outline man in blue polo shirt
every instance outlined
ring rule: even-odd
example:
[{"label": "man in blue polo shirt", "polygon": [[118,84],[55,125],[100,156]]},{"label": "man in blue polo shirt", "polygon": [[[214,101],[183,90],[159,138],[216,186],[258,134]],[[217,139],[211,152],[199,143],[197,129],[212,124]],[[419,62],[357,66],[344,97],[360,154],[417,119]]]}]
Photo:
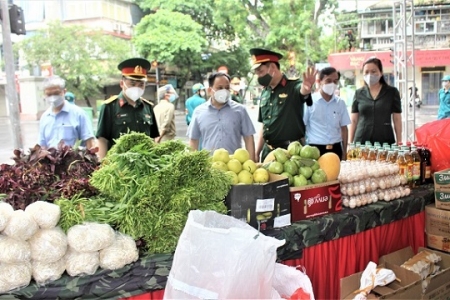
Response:
[{"label": "man in blue polo shirt", "polygon": [[222,148],[226,149],[230,153],[234,153],[235,150],[242,147],[242,137],[247,151],[248,151],[252,160],[255,161],[255,151],[254,138],[255,130],[252,122],[244,105],[231,101],[230,88],[230,76],[224,73],[218,72],[210,75],[208,79],[209,86],[208,93],[212,96],[206,103],[202,104],[195,109],[192,120],[188,129],[189,143],[191,148],[195,150],[199,150],[199,141],[202,140],[202,148],[213,152],[217,149]]},{"label": "man in blue polo shirt", "polygon": [[44,82],[44,96],[46,101],[50,106],[42,115],[40,119],[39,132],[39,145],[45,148],[56,147],[62,140],[65,145],[73,146],[78,140],[82,141],[82,145],[87,147],[88,149],[93,148],[95,144],[95,140],[93,132],[89,124],[89,120],[84,110],[77,106],[71,104],[65,100],[65,80],[58,76],[53,76],[48,78]]},{"label": "man in blue polo shirt", "polygon": [[306,126],[306,138],[307,144],[318,147],[321,155],[327,152],[335,152],[342,160],[346,160],[346,153],[348,137],[348,130],[347,126],[351,123],[346,105],[344,101],[334,94],[338,85],[340,77],[340,73],[334,68],[328,67],[321,70],[319,74],[319,92],[312,94],[313,106],[305,106],[305,111],[303,119]]}]

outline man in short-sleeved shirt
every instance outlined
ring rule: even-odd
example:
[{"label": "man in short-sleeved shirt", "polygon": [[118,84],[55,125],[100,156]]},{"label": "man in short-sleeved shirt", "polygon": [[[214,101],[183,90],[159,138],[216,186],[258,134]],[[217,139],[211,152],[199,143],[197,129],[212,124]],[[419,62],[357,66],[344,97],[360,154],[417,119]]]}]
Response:
[{"label": "man in short-sleeved shirt", "polygon": [[258,77],[258,83],[266,88],[261,93],[258,120],[262,125],[256,146],[255,159],[263,161],[269,152],[277,147],[286,148],[293,141],[304,141],[305,131],[305,127],[303,119],[304,102],[308,105],[312,105],[312,101],[310,96],[311,88],[315,81],[316,71],[312,68],[308,68],[308,72],[303,74],[303,82],[297,79],[288,79],[280,70],[279,60],[284,56],[278,53],[263,49],[255,48],[250,50],[253,60],[253,64],[252,68]]},{"label": "man in short-sleeved shirt", "polygon": [[124,61],[118,65],[118,69],[122,71],[122,77],[120,84],[122,91],[119,95],[113,96],[104,102],[100,110],[96,137],[97,136],[99,143],[99,158],[102,159],[110,148],[115,144],[114,140],[119,138],[121,134],[125,134],[132,131],[144,133],[150,137],[155,138],[159,136],[158,128],[153,110],[153,104],[149,101],[141,97],[143,95],[147,78],[147,71],[150,67],[150,63],[146,60],[141,58],[132,58]]},{"label": "man in short-sleeved shirt", "polygon": [[328,152],[332,152],[338,155],[342,161],[346,159],[346,153],[348,137],[348,126],[351,122],[345,102],[334,94],[340,79],[340,73],[334,68],[328,67],[321,70],[319,74],[319,91],[312,95],[313,105],[305,108],[304,121],[306,128],[306,136],[307,144],[318,147],[321,155]]},{"label": "man in short-sleeved shirt", "polygon": [[254,140],[253,136],[255,132],[253,124],[244,106],[231,100],[230,91],[230,79],[228,75],[224,73],[214,73],[208,78],[209,86],[208,91],[211,97],[207,102],[197,107],[194,112],[192,121],[189,127],[188,132],[191,148],[195,150],[199,150],[199,140],[202,139],[202,148],[212,152],[217,149],[222,148],[226,149],[229,153],[233,153],[236,149],[241,148],[242,137],[244,140],[245,147],[249,153],[252,160],[254,160]]},{"label": "man in short-sleeved shirt", "polygon": [[42,115],[40,119],[39,130],[39,145],[45,148],[56,147],[62,140],[66,145],[73,146],[78,140],[83,141],[81,145],[85,146],[89,149],[94,147],[95,139],[92,131],[90,122],[84,110],[74,105],[72,105],[64,99],[65,87],[65,80],[57,76],[48,77],[44,82],[44,92],[46,101],[51,105]]}]

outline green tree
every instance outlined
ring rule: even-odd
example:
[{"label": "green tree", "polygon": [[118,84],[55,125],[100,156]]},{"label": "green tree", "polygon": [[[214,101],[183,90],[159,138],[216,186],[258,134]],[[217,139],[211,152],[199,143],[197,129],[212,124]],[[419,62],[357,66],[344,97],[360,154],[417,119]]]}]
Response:
[{"label": "green tree", "polygon": [[14,45],[20,51],[30,68],[41,65],[45,63],[50,63],[55,74],[60,76],[66,80],[66,88],[74,93],[78,99],[84,99],[87,105],[91,106],[90,101],[92,96],[98,94],[99,88],[112,79],[111,77],[118,74],[117,65],[120,61],[129,57],[131,53],[130,44],[126,41],[109,35],[105,35],[102,31],[94,31],[89,28],[81,26],[74,26],[64,25],[59,22],[54,22],[49,24],[47,28],[39,31],[34,35]]}]

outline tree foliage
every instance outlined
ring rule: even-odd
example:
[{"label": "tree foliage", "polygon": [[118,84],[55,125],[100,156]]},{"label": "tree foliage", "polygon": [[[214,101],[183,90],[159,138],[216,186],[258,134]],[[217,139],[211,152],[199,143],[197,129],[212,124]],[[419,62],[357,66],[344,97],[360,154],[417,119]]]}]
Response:
[{"label": "tree foliage", "polygon": [[131,52],[131,48],[129,42],[105,34],[101,31],[93,31],[89,28],[81,26],[63,25],[59,22],[54,22],[49,24],[47,28],[40,30],[34,35],[14,45],[20,51],[30,68],[40,66],[45,63],[50,63],[53,69],[53,73],[60,76],[66,80],[66,88],[74,93],[78,99],[85,99],[89,106],[89,97],[98,93],[100,87],[101,87],[110,80],[111,76],[118,74],[117,65],[120,61],[129,57]]},{"label": "tree foliage", "polygon": [[[135,41],[138,49],[144,55],[150,53],[155,57],[166,62],[175,64],[187,78],[210,71],[221,65],[226,65],[230,70],[231,74],[247,75],[249,70],[249,57],[248,50],[253,47],[268,48],[282,53],[287,58],[282,61],[283,70],[287,70],[292,65],[298,69],[303,69],[306,63],[312,63],[325,61],[329,52],[334,37],[325,38],[319,20],[328,14],[332,14],[337,5],[337,0],[201,0],[137,0],[140,6],[151,14],[143,20],[146,26],[139,24]],[[198,60],[204,53],[211,53],[207,60]],[[163,18],[149,17],[159,15],[160,11],[164,11]],[[198,44],[205,41],[201,47],[191,47],[192,44]],[[157,32],[171,32],[172,34],[161,35]],[[187,22],[187,27],[183,28],[180,23]],[[182,15],[191,17],[183,20]],[[179,40],[182,35],[184,39],[182,43]],[[153,47],[149,47],[156,43],[160,44]],[[195,27],[192,22],[200,25]]]}]

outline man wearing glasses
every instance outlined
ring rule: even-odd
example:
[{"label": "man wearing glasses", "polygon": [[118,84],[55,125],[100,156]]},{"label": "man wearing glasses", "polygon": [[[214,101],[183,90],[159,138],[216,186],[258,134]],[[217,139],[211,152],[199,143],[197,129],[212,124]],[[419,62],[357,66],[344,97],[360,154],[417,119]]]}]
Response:
[{"label": "man wearing glasses", "polygon": [[280,53],[258,48],[254,48],[249,51],[252,56],[253,64],[252,69],[258,78],[258,83],[264,87],[261,93],[258,120],[262,125],[259,134],[259,138],[256,144],[255,158],[263,161],[269,152],[276,148],[287,148],[290,142],[297,141],[301,141],[304,145],[305,129],[305,125],[303,121],[304,103],[310,106],[312,105],[311,92],[312,86],[315,82],[317,71],[310,67],[303,75],[303,81],[296,79],[289,79],[281,72],[279,60],[283,57]]},{"label": "man wearing glasses", "polygon": [[152,138],[158,137],[159,133],[153,109],[153,104],[149,101],[141,97],[143,95],[147,79],[147,72],[150,68],[150,63],[146,59],[138,58],[133,58],[121,62],[118,67],[122,74],[122,78],[120,82],[120,86],[122,90],[120,94],[111,97],[104,102],[100,110],[98,122],[98,127],[96,136],[98,140],[99,150],[99,158],[103,159],[109,149],[113,146],[114,142],[121,134],[125,134],[132,131],[145,133]]}]

